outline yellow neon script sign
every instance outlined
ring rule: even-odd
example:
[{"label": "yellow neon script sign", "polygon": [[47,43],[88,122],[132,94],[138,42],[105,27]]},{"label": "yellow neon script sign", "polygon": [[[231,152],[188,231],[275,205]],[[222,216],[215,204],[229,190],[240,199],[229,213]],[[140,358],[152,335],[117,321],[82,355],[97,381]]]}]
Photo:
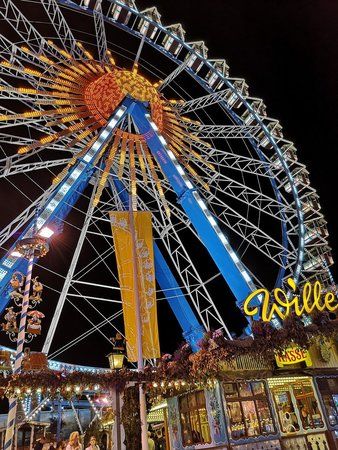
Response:
[{"label": "yellow neon script sign", "polygon": [[275,358],[278,367],[282,367],[286,365],[295,364],[299,363],[304,361],[307,367],[312,366],[312,361],[310,355],[308,351],[295,346],[289,347],[281,354],[276,354]]},{"label": "yellow neon script sign", "polygon": [[[270,322],[273,316],[277,316],[283,320],[292,312],[301,317],[304,313],[309,314],[315,310],[320,311],[326,310],[330,312],[335,312],[338,308],[338,304],[337,299],[331,291],[322,296],[322,292],[323,288],[320,282],[316,281],[313,285],[309,282],[306,282],[299,296],[298,295],[290,296],[280,288],[273,289],[273,301],[270,303],[270,292],[264,288],[257,289],[248,296],[244,303],[244,311],[247,316],[256,316],[259,312],[259,308],[261,308],[260,314],[261,318],[264,322]],[[291,289],[295,292],[297,288],[293,279],[289,278],[287,282]],[[256,296],[262,297],[261,306],[257,306]],[[251,306],[252,302],[256,306]]]}]

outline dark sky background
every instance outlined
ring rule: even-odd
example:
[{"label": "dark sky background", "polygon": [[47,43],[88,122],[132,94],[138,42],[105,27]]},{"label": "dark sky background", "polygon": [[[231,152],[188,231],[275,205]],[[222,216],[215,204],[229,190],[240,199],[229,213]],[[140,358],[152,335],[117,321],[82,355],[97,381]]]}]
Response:
[{"label": "dark sky background", "polygon": [[[207,2],[188,0],[174,3],[166,0],[136,2],[139,8],[156,5],[162,15],[161,19],[163,24],[181,22],[187,33],[186,40],[204,40],[209,49],[208,58],[225,58],[230,67],[230,76],[245,78],[249,86],[251,96],[262,98],[266,104],[268,116],[278,119],[282,124],[285,137],[295,143],[300,161],[306,165],[310,173],[311,184],[319,193],[323,213],[328,223],[334,259],[337,260],[337,246],[336,239],[338,230],[337,193],[338,106],[338,3],[333,0],[214,0]],[[336,274],[336,267],[331,270]]]},{"label": "dark sky background", "polygon": [[[278,119],[282,124],[285,138],[294,142],[301,162],[307,165],[310,175],[311,185],[319,192],[323,215],[327,219],[330,235],[330,243],[333,248],[333,258],[337,259],[336,237],[338,229],[338,217],[336,211],[336,184],[338,137],[337,129],[338,111],[338,90],[337,86],[338,66],[338,2],[331,0],[285,0],[281,1],[267,0],[234,0],[205,2],[189,0],[175,3],[167,0],[150,1],[138,0],[137,5],[140,11],[155,4],[158,8],[164,25],[181,22],[186,32],[186,41],[204,40],[209,49],[208,58],[225,58],[230,67],[230,76],[245,78],[249,86],[250,96],[262,98],[266,104],[268,116]],[[168,322],[167,309],[161,311],[160,324],[163,328],[162,352],[173,351],[180,339],[174,318]],[[74,350],[74,361],[91,364],[90,352],[80,357]],[[0,343],[8,345],[8,340],[2,335]],[[71,326],[75,318],[73,314],[68,320]],[[337,274],[334,266],[332,272]],[[70,308],[69,315],[74,313]]]}]

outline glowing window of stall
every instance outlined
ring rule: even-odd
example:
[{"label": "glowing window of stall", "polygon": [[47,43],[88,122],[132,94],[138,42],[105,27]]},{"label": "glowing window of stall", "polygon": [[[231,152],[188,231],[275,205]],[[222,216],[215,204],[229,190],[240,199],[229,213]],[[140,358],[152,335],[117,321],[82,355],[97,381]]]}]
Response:
[{"label": "glowing window of stall", "polygon": [[226,409],[228,417],[229,428],[229,432],[232,439],[239,439],[262,435],[272,434],[276,432],[271,412],[271,409],[268,398],[265,385],[263,381],[251,381],[253,382],[231,383],[224,383],[223,386],[224,395],[226,400]]},{"label": "glowing window of stall", "polygon": [[204,390],[193,392],[179,397],[179,405],[182,434],[182,441],[184,446],[188,446],[192,444],[202,444],[211,442],[210,429],[208,421],[205,397]]},{"label": "glowing window of stall", "polygon": [[301,426],[303,430],[310,430],[323,428],[324,424],[319,405],[314,392],[310,377],[297,377],[287,378],[269,379],[268,382],[270,388],[276,405],[277,413],[281,427],[283,433],[291,434],[299,431]]},{"label": "glowing window of stall", "polygon": [[331,378],[318,378],[317,383],[323,402],[327,415],[330,426],[337,428],[338,426],[338,377],[333,377]]}]

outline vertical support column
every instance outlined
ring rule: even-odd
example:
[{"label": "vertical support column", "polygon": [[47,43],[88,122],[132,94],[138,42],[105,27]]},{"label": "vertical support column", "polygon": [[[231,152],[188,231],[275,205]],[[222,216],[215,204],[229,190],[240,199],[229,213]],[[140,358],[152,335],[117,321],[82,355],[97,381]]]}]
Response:
[{"label": "vertical support column", "polygon": [[[135,104],[132,111],[133,118],[137,127],[144,137],[151,152],[177,196],[179,202],[191,221],[196,231],[232,292],[236,300],[237,306],[242,309],[244,301],[251,292],[255,290],[255,286],[251,277],[239,258],[232,248],[226,236],[220,228],[216,219],[211,213],[195,187],[186,174],[174,154],[167,145],[166,141],[160,133],[156,125],[152,120],[145,107],[140,103]],[[243,330],[245,334],[251,334],[251,327],[249,323]],[[259,298],[255,306],[260,306]],[[258,313],[253,319],[258,320]]]},{"label": "vertical support column", "polygon": [[33,449],[34,438],[35,430],[35,426],[33,425],[31,425],[30,441],[30,449]]},{"label": "vertical support column", "polygon": [[121,411],[121,393],[119,389],[115,386],[114,390],[113,391],[112,405],[115,412],[115,421],[112,432],[112,436],[113,450],[120,450],[125,449],[125,446],[122,447],[122,434]]},{"label": "vertical support column", "polygon": [[56,441],[59,442],[60,440],[61,431],[62,421],[62,406],[61,397],[59,394],[58,399],[58,410],[57,415],[58,413],[57,420],[57,426],[56,437]]},{"label": "vertical support column", "polygon": [[167,408],[164,408],[163,413],[164,411],[164,417],[165,435],[166,449],[170,449],[169,429],[168,424],[168,417]]}]

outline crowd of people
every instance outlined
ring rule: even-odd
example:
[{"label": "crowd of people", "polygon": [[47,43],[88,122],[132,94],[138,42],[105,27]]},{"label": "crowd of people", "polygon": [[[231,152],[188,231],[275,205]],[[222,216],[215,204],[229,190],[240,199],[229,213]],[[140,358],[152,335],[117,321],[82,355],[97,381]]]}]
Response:
[{"label": "crowd of people", "polygon": [[[53,438],[49,438],[42,436],[36,440],[32,450],[84,450],[82,445],[79,433],[76,431],[70,434],[68,441],[64,441],[56,442]],[[91,436],[88,443],[89,445],[84,449],[87,450],[102,450],[98,444],[95,437]]]},{"label": "crowd of people", "polygon": [[[80,433],[76,431],[71,433],[68,440],[66,442],[65,440],[57,442],[51,437],[42,436],[37,439],[31,450],[106,450],[105,446],[98,444],[95,436],[91,436],[88,442],[88,446],[84,447],[81,442]],[[149,450],[166,450],[164,431],[163,429],[163,433],[157,434],[152,431],[148,431],[148,444]]]}]

